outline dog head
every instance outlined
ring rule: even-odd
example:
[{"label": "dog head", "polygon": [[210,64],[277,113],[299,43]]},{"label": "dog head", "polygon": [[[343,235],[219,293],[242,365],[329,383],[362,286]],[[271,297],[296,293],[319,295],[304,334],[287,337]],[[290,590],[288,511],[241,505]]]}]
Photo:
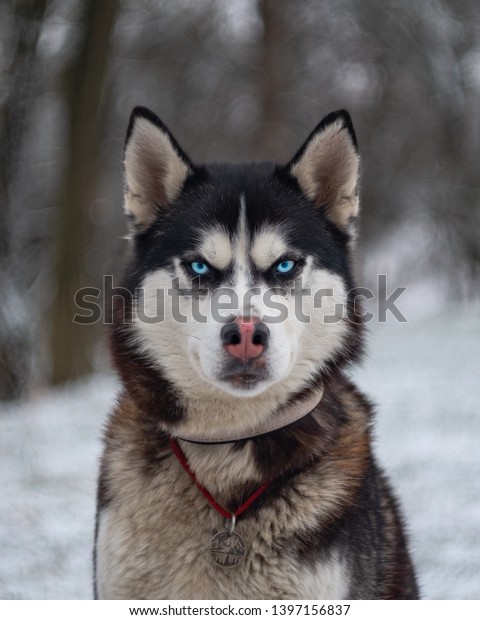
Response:
[{"label": "dog head", "polygon": [[144,108],[135,108],[130,119],[125,149],[125,207],[131,230],[131,260],[125,287],[130,291],[129,322],[116,313],[113,340],[137,360],[138,367],[147,366],[187,400],[255,403],[274,394],[279,402],[319,381],[329,369],[353,358],[359,347],[358,320],[354,314],[349,293],[352,286],[349,252],[358,210],[359,155],[351,119],[346,111],[334,112],[322,120],[287,166],[268,163],[194,165],[156,115]]}]

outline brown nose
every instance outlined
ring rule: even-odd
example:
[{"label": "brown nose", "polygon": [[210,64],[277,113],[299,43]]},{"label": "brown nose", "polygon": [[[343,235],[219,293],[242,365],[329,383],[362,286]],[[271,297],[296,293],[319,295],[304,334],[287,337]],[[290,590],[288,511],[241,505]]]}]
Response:
[{"label": "brown nose", "polygon": [[263,351],[267,345],[269,340],[269,332],[268,327],[257,319],[249,319],[241,317],[232,322],[223,326],[220,335],[225,348],[230,355],[245,362],[251,359],[258,357]]}]

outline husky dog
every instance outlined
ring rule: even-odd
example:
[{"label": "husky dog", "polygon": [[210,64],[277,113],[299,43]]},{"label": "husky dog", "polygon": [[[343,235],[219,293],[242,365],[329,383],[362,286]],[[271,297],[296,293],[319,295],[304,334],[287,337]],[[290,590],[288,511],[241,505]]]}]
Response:
[{"label": "husky dog", "polygon": [[354,302],[351,257],[358,207],[359,152],[349,113],[341,109],[322,120],[287,166],[267,163],[197,165],[192,162],[160,120],[146,108],[135,108],[130,119],[124,155],[125,207],[131,230],[129,262],[121,293],[114,298],[111,334],[112,358],[124,386],[107,425],[99,480],[95,553],[95,589],[98,599],[406,599],[419,597],[398,505],[373,455],[371,445],[372,407],[343,372],[361,353],[362,320]]}]

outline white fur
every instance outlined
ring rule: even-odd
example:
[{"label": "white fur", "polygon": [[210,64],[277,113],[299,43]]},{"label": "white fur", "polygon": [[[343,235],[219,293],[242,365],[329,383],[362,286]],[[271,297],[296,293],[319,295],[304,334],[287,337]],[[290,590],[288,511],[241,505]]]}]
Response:
[{"label": "white fur", "polygon": [[340,554],[336,550],[329,558],[318,562],[313,568],[300,568],[298,577],[301,584],[300,594],[299,598],[325,600],[343,600],[348,599],[350,578],[348,567],[346,562],[342,561]]},{"label": "white fur", "polygon": [[[152,478],[148,485],[138,484],[142,473],[127,459],[114,461],[116,480],[116,500],[100,513],[97,548],[97,585],[99,598],[148,599],[339,599],[348,595],[348,571],[334,551],[330,559],[323,559],[309,569],[284,546],[278,545],[275,541],[288,539],[317,526],[322,518],[322,507],[329,515],[329,491],[318,486],[318,477],[321,471],[312,472],[300,478],[271,506],[266,506],[259,515],[238,523],[236,530],[246,541],[247,555],[242,564],[231,570],[218,567],[211,560],[209,546],[211,538],[225,527],[224,519],[211,507],[172,455],[163,463],[158,475]],[[235,463],[235,457],[243,463],[243,458],[230,446],[216,446],[212,456],[212,447],[183,444],[193,468],[203,474],[203,481],[221,504],[232,480],[253,472],[243,471]],[[214,468],[220,457],[223,467],[215,473]],[[332,494],[334,503],[339,489]]]}]

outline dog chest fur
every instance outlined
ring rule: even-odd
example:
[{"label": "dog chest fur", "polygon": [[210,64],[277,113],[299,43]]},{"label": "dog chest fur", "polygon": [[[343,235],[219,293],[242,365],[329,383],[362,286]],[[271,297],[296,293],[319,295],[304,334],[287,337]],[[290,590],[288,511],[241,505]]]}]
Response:
[{"label": "dog chest fur", "polygon": [[[194,599],[335,599],[348,597],[355,583],[350,554],[344,542],[328,535],[333,541],[321,548],[322,532],[341,522],[341,516],[356,495],[370,463],[368,410],[344,384],[341,399],[344,421],[339,428],[327,428],[324,408],[331,408],[327,401],[311,414],[315,422],[324,425],[320,440],[311,443],[321,455],[276,486],[238,521],[236,530],[247,542],[247,556],[240,566],[228,569],[216,566],[211,560],[209,546],[212,537],[224,527],[224,519],[209,505],[173,455],[164,436],[128,397],[121,400],[109,423],[106,434],[106,449],[101,473],[97,542],[97,593],[100,598]],[[240,450],[237,445],[198,445],[182,442],[182,446],[201,483],[208,488],[222,505],[231,507],[244,486],[255,489],[268,474],[262,461],[262,442],[247,441]],[[279,460],[271,466],[281,475],[293,452],[293,445],[283,451],[279,442],[271,450]],[[299,442],[311,441],[299,428]],[[306,444],[299,443],[299,453],[306,452]]]},{"label": "dog chest fur", "polygon": [[[158,466],[158,474],[146,473],[142,455],[130,452],[127,462],[125,456],[126,445],[119,445],[109,454],[108,493],[111,498],[99,513],[97,543],[97,585],[99,598],[190,599],[338,599],[347,596],[349,582],[348,567],[335,550],[312,564],[304,563],[298,552],[298,538],[318,527],[330,512],[329,504],[339,502],[341,497],[328,483],[320,490],[317,483],[325,474],[319,466],[294,477],[275,499],[270,501],[255,513],[239,520],[236,530],[247,543],[247,556],[240,566],[228,569],[215,565],[210,556],[209,545],[214,534],[223,529],[225,521],[206,501],[170,452]],[[259,473],[253,465],[249,444],[240,452],[228,446],[209,446],[210,451],[219,452],[221,457],[206,454],[204,446],[196,456],[197,471],[206,472],[201,481],[214,491],[219,501],[228,501],[225,490],[232,481],[258,480]],[[241,467],[243,461],[249,461],[249,466]]]}]

